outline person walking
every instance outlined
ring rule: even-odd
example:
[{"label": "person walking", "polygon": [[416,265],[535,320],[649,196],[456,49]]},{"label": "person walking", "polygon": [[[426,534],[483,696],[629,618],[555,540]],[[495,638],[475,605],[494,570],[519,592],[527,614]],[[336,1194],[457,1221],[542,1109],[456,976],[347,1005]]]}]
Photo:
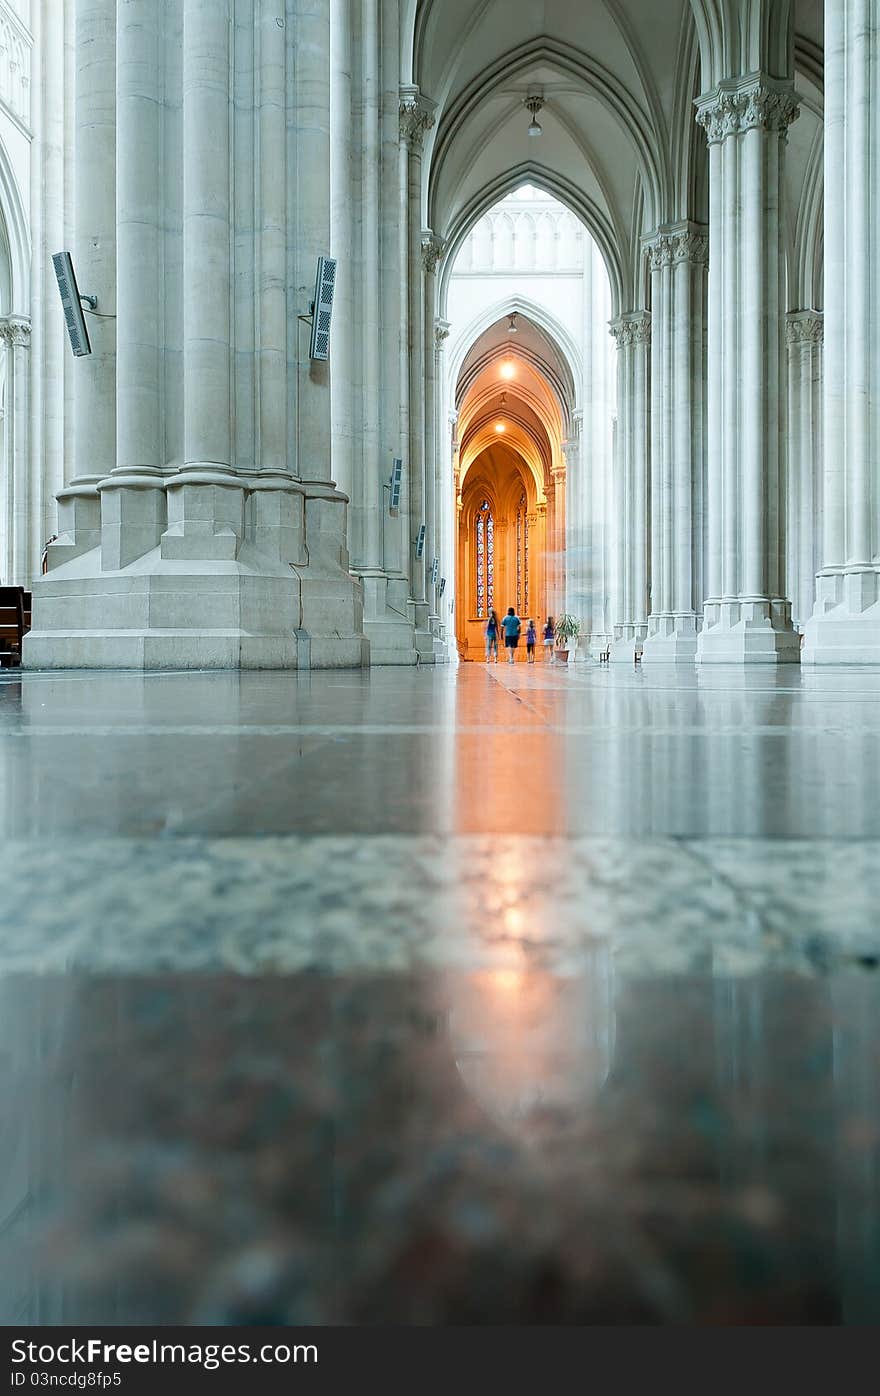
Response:
[{"label": "person walking", "polygon": [[505,638],[505,644],[507,651],[508,662],[512,664],[515,662],[515,654],[519,640],[521,628],[521,622],[515,611],[514,607],[509,607],[507,613],[502,622]]},{"label": "person walking", "polygon": [[490,662],[494,651],[494,663],[498,663],[498,644],[500,627],[496,611],[491,609],[485,633],[486,655],[486,663]]},{"label": "person walking", "polygon": [[555,628],[553,616],[548,616],[543,629],[543,642],[545,650],[548,652],[549,661],[552,665],[554,661]]},{"label": "person walking", "polygon": [[527,644],[527,662],[531,664],[535,663],[535,650],[537,635],[535,625],[533,620],[529,618],[526,638]]}]

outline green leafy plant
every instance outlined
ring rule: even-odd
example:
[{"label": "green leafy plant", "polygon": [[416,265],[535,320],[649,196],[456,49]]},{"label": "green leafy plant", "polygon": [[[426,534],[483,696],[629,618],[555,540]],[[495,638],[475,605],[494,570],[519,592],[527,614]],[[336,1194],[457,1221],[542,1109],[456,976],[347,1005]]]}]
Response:
[{"label": "green leafy plant", "polygon": [[570,641],[575,640],[580,636],[581,624],[576,618],[569,614],[563,614],[556,620],[556,638],[558,647],[568,649]]}]

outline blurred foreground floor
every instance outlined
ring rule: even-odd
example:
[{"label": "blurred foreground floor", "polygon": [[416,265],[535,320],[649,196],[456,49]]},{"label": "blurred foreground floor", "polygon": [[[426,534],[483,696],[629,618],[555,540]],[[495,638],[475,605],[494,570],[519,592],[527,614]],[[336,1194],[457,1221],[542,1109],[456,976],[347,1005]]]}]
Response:
[{"label": "blurred foreground floor", "polygon": [[551,669],[502,665],[362,674],[10,675],[0,678],[0,1119],[0,1322],[875,1322],[880,1315],[880,770],[880,675]]}]

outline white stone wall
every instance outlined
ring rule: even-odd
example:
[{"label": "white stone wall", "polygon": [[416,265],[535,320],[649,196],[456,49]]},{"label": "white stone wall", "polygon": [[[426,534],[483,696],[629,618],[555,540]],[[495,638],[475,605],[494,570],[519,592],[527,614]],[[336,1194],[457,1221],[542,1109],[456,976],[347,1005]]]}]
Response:
[{"label": "white stone wall", "polygon": [[30,396],[31,356],[31,199],[32,195],[31,158],[34,124],[32,76],[34,37],[29,27],[30,5],[0,0],[0,355],[3,361],[0,400],[0,581],[28,584],[31,579],[43,511],[43,474],[33,469]]}]

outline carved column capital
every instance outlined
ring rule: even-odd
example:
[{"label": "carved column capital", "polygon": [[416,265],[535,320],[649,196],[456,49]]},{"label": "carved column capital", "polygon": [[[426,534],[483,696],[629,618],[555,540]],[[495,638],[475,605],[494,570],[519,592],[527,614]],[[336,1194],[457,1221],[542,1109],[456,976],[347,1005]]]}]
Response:
[{"label": "carved column capital", "polygon": [[824,318],[822,312],[811,310],[794,311],[786,315],[786,341],[789,347],[797,346],[806,344],[812,346],[822,344],[824,340]]},{"label": "carved column capital", "polygon": [[408,86],[400,88],[399,114],[399,128],[401,140],[406,143],[411,152],[418,154],[422,152],[425,133],[433,127],[435,120],[433,106],[424,99],[416,86]]},{"label": "carved column capital", "polygon": [[709,145],[718,143],[733,135],[738,135],[753,128],[785,136],[789,127],[799,114],[799,100],[791,82],[771,78],[761,73],[754,73],[740,78],[727,80],[696,100],[697,113],[696,120],[704,128]]},{"label": "carved column capital", "polygon": [[445,250],[445,240],[438,236],[431,229],[424,229],[421,235],[421,252],[423,268],[429,274],[434,274],[438,264]]},{"label": "carved column capital", "polygon": [[437,317],[434,323],[434,339],[436,349],[441,350],[450,334],[450,322],[444,319]]},{"label": "carved column capital", "polygon": [[10,316],[0,320],[0,341],[12,347],[29,347],[31,339],[31,322],[30,317]]},{"label": "carved column capital", "polygon": [[649,346],[651,341],[651,317],[649,312],[640,311],[627,313],[609,322],[610,330],[617,343],[619,350],[635,346]]},{"label": "carved column capital", "polygon": [[643,243],[652,273],[664,267],[687,263],[691,265],[707,265],[709,252],[708,228],[704,225],[687,222],[683,222],[661,228]]}]

